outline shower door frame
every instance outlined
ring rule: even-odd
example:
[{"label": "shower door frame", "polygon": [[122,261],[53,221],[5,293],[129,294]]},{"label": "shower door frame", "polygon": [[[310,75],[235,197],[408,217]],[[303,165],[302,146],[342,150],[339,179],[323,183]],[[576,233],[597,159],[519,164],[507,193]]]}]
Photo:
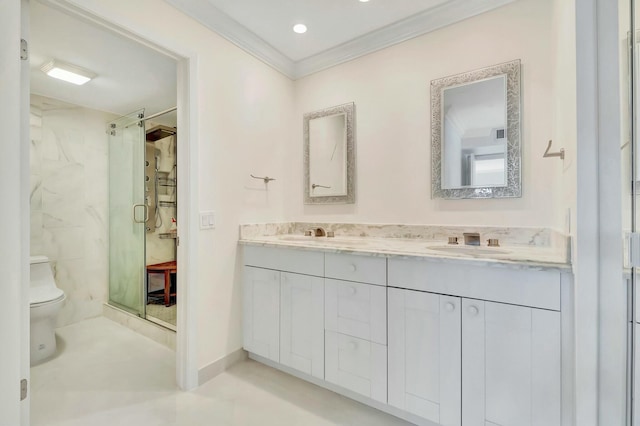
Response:
[{"label": "shower door frame", "polygon": [[198,175],[199,171],[198,150],[198,129],[197,124],[199,92],[197,70],[198,55],[189,46],[172,38],[170,33],[160,31],[151,32],[133,24],[122,15],[121,11],[108,6],[102,6],[80,0],[42,0],[42,2],[97,25],[164,54],[176,60],[177,66],[177,127],[181,129],[181,140],[177,145],[178,171],[177,181],[178,207],[177,215],[181,218],[178,234],[177,262],[181,266],[176,278],[180,288],[180,296],[177,300],[176,364],[176,378],[178,386],[184,390],[191,390],[199,385],[197,351],[197,316],[198,239],[199,229],[197,220],[198,204]]}]

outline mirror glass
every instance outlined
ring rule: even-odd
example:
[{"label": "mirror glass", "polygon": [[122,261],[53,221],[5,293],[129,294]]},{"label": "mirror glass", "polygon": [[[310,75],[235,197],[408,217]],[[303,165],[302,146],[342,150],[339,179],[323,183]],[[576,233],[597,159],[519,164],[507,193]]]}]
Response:
[{"label": "mirror glass", "polygon": [[310,159],[310,191],[311,196],[346,196],[346,114],[337,114],[329,116],[316,118],[309,121]]},{"label": "mirror glass", "polygon": [[324,203],[353,203],[355,199],[354,184],[354,133],[353,124],[354,104],[350,103],[310,113],[304,115],[305,167],[305,203],[309,204]]},{"label": "mirror glass", "polygon": [[506,81],[504,75],[456,87],[444,89],[443,98],[443,136],[442,187],[446,189],[469,187],[498,186],[506,186],[506,155],[507,147],[505,134],[506,122]]},{"label": "mirror glass", "polygon": [[521,193],[520,172],[520,60],[432,81],[432,196],[438,199],[519,197]]}]

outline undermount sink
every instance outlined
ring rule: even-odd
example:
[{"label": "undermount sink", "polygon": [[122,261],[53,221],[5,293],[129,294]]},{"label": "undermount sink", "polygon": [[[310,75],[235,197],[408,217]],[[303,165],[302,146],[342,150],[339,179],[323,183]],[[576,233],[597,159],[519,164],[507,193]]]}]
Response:
[{"label": "undermount sink", "polygon": [[450,246],[437,246],[427,247],[427,249],[432,250],[458,254],[471,255],[499,255],[506,254],[510,253],[510,251],[498,248],[494,248],[474,246],[460,246],[452,245]]},{"label": "undermount sink", "polygon": [[312,241],[317,237],[298,235],[280,235],[282,236],[278,236],[278,239],[285,241]]},{"label": "undermount sink", "polygon": [[362,245],[367,243],[365,241],[348,239],[349,238],[333,237],[318,237],[299,235],[281,235],[277,238],[284,241],[301,242],[307,242],[317,244],[327,244],[331,245],[335,244],[346,245]]}]

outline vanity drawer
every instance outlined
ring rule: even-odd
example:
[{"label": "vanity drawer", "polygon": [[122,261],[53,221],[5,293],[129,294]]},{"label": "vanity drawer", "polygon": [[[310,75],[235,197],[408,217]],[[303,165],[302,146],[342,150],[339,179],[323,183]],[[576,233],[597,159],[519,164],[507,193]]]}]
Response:
[{"label": "vanity drawer", "polygon": [[560,302],[561,272],[534,270],[512,269],[490,265],[476,266],[464,264],[458,264],[405,259],[389,259],[389,286],[463,297],[560,311]]},{"label": "vanity drawer", "polygon": [[290,249],[270,247],[254,246],[244,246],[244,265],[264,268],[322,277],[324,273],[324,254],[321,252],[310,251],[297,249]]},{"label": "vanity drawer", "polygon": [[383,403],[387,403],[387,347],[379,344],[334,332],[325,331],[325,380],[329,382]]},{"label": "vanity drawer", "polygon": [[387,311],[386,288],[381,286],[341,281],[330,279],[325,279],[325,330],[336,332],[386,345],[387,341]]},{"label": "vanity drawer", "polygon": [[349,281],[353,281],[372,284],[385,286],[387,278],[387,259],[383,257],[364,256],[341,254],[325,253],[325,277]]}]

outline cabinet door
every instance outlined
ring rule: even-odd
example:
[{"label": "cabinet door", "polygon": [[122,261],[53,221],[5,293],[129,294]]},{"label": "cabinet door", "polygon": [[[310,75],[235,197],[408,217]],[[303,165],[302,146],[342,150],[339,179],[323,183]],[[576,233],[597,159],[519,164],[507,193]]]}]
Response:
[{"label": "cabinet door", "polygon": [[279,325],[280,309],[280,272],[244,266],[244,270],[243,321],[244,342],[243,346],[246,350],[279,363],[279,335],[280,329]]},{"label": "cabinet door", "polygon": [[387,308],[385,287],[359,283],[325,279],[325,328],[328,330],[374,342],[386,346],[387,342],[387,336],[386,332],[387,322],[386,312]]},{"label": "cabinet door", "polygon": [[461,421],[461,298],[445,296],[422,292],[388,288],[388,404],[444,426],[459,426]]},{"label": "cabinet door", "polygon": [[326,381],[333,383],[383,403],[387,403],[387,347],[370,341],[326,330]]},{"label": "cabinet door", "polygon": [[462,388],[463,426],[556,426],[561,424],[561,328],[559,312],[467,299],[463,299],[462,330]]},{"label": "cabinet door", "polygon": [[282,272],[281,283],[281,305],[280,362],[285,365],[318,378],[324,379],[324,279],[310,276]]}]

